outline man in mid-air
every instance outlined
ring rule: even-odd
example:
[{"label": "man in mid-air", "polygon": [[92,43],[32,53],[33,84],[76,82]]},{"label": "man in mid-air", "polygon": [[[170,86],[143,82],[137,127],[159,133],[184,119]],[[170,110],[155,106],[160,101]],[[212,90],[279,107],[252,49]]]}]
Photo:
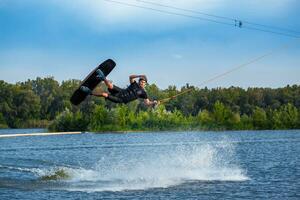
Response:
[{"label": "man in mid-air", "polygon": [[[104,82],[108,89],[108,92],[99,92],[95,91],[91,92],[87,87],[83,86],[82,85],[81,90],[89,93],[94,96],[103,97],[115,103],[127,103],[135,100],[139,98],[140,98],[144,99],[144,103],[148,106],[154,105],[158,105],[159,101],[154,100],[154,101],[149,100],[149,99],[145,90],[145,87],[147,83],[147,77],[144,75],[133,75],[129,76],[130,85],[125,89],[122,89],[115,85],[114,85],[108,80],[106,78],[102,71],[99,69],[96,71],[98,75],[97,76],[100,80]],[[136,82],[135,78],[139,78],[138,83]]]}]

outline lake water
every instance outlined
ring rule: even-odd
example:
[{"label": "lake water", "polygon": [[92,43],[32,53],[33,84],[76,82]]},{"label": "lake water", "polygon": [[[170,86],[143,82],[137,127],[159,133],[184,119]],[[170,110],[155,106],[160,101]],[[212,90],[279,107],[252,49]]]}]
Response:
[{"label": "lake water", "polygon": [[[76,135],[40,136],[5,138],[0,138],[0,199],[106,199],[281,199],[300,199],[300,130],[293,131],[270,131],[184,132],[166,132],[113,134],[98,134],[88,133]],[[13,130],[0,130],[0,134],[15,133],[28,133],[45,131],[36,129],[15,129]]]}]

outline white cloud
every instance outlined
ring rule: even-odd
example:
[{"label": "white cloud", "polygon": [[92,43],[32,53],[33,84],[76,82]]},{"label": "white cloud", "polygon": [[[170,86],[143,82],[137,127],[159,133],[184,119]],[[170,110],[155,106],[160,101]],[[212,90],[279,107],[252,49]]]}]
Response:
[{"label": "white cloud", "polygon": [[175,54],[171,55],[173,58],[178,59],[182,59],[184,57],[182,55],[178,54]]},{"label": "white cloud", "polygon": [[[163,31],[167,29],[173,29],[180,25],[185,25],[188,23],[193,23],[197,20],[192,20],[189,18],[172,15],[127,5],[124,4],[134,5],[162,10],[166,10],[168,12],[172,12],[195,16],[196,14],[153,5],[147,4],[138,0],[54,0],[49,0],[48,2],[55,6],[57,6],[72,15],[84,25],[101,32],[108,32],[114,30],[125,30],[146,31],[160,29],[159,31]],[[189,0],[185,1],[181,0],[144,0],[180,8],[194,10],[200,12],[218,15],[232,18],[236,18],[251,21],[253,17],[255,18],[261,16],[269,18],[272,16],[277,16],[289,10],[292,6],[296,4],[296,0],[263,0],[240,1],[232,0]],[[210,17],[203,15],[197,15],[201,17],[210,18]],[[197,23],[202,23],[206,21],[198,20]]]},{"label": "white cloud", "polygon": [[[143,7],[154,8],[160,10],[165,10],[171,12],[179,12],[187,14],[189,13],[147,4],[146,4],[137,0],[115,0],[117,1],[101,0],[51,0],[52,5],[57,6],[72,14],[77,18],[85,21],[83,22],[92,25],[90,26],[96,27],[100,25],[108,25],[108,29],[112,28],[112,26],[120,26],[119,29],[125,26],[139,28],[138,26],[141,26],[150,28],[154,25],[160,24],[164,24],[164,26],[169,23],[177,24],[185,22],[187,18],[172,15],[136,7],[129,5],[135,5]],[[186,9],[198,9],[204,12],[208,12],[215,7],[220,5],[217,0],[191,0],[187,1],[177,0],[163,0],[161,1],[152,1],[159,3]],[[122,4],[116,2],[118,2],[124,3]]]},{"label": "white cloud", "polygon": [[[102,20],[104,19],[110,22],[122,22],[129,19],[131,20],[134,19],[148,18],[149,15],[146,9],[134,7],[134,5],[144,7],[154,8],[162,10],[169,10],[169,9],[151,5],[141,2],[137,0],[111,0],[113,1],[107,0],[67,0],[63,1],[57,0],[52,0],[57,4],[63,6],[67,9],[70,9],[77,12],[77,14],[82,15],[86,15],[91,17],[95,19]],[[187,1],[177,0],[169,1],[171,0],[163,0],[161,1],[155,1],[158,3],[175,6],[181,8],[191,9],[200,8],[206,10],[214,4],[211,3],[216,1],[200,0],[191,0]],[[151,19],[154,16],[150,16]]]},{"label": "white cloud", "polygon": [[[104,19],[114,22],[123,21],[127,19],[139,19],[139,17],[147,18],[148,12],[146,12],[146,9],[139,8],[129,5],[135,5],[143,7],[155,8],[157,9],[170,11],[175,9],[172,9],[148,4],[138,0],[63,0],[65,1],[57,0],[52,0],[52,2],[65,8],[76,11],[80,15],[85,15],[89,16],[93,18]],[[180,0],[162,0],[158,1],[152,0],[147,0],[148,2],[152,2],[164,5],[167,5],[179,8],[193,10],[201,12],[211,11],[216,8],[229,9],[237,7],[241,10],[256,10],[263,14],[264,13],[270,11],[274,12],[279,11],[284,11],[291,7],[292,5],[296,3],[296,0],[263,0],[265,1],[257,0],[246,1],[226,0],[190,0],[186,1]],[[183,11],[175,11],[178,12],[185,12]]]}]

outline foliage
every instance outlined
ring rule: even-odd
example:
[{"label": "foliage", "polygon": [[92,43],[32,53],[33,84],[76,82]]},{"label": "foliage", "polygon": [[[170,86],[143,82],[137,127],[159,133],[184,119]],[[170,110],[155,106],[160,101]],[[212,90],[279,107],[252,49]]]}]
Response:
[{"label": "foliage", "polygon": [[2,113],[0,113],[0,128],[8,128],[8,126],[5,120],[5,118],[4,118]]},{"label": "foliage", "polygon": [[56,118],[49,126],[49,130],[52,131],[83,131],[87,130],[87,127],[89,122],[84,118],[83,114],[79,111],[75,113],[70,112],[68,109],[67,109],[56,117]]},{"label": "foliage", "polygon": [[[202,89],[188,85],[178,89],[173,85],[164,90],[159,89],[155,84],[148,85],[146,89],[150,99],[164,99],[185,91],[190,91],[154,108],[148,108],[140,101],[135,101],[125,105],[119,105],[106,101],[102,98],[88,97],[80,106],[73,106],[69,100],[73,92],[80,84],[80,80],[69,80],[58,83],[53,77],[39,78],[13,84],[0,81],[0,128],[41,127],[47,127],[51,130],[69,131],[74,130],[113,131],[142,130],[197,130],[201,129],[210,130],[238,130],[261,129],[295,129],[300,128],[300,86],[294,85],[276,89],[266,88],[252,88],[244,89],[237,87],[208,89],[206,87]],[[100,89],[105,90],[102,84]]]}]

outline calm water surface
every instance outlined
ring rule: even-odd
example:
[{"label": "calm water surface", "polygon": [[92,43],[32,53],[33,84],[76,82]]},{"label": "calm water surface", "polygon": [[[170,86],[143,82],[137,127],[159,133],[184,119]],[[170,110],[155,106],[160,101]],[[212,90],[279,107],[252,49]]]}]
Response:
[{"label": "calm water surface", "polygon": [[[89,133],[77,135],[40,136],[5,138],[0,138],[0,200],[13,199],[296,199],[300,199],[300,131],[294,131],[266,131],[218,132],[181,132],[109,134],[97,134]],[[14,129],[10,130],[0,130],[0,134],[41,132],[44,130],[30,129]]]}]

